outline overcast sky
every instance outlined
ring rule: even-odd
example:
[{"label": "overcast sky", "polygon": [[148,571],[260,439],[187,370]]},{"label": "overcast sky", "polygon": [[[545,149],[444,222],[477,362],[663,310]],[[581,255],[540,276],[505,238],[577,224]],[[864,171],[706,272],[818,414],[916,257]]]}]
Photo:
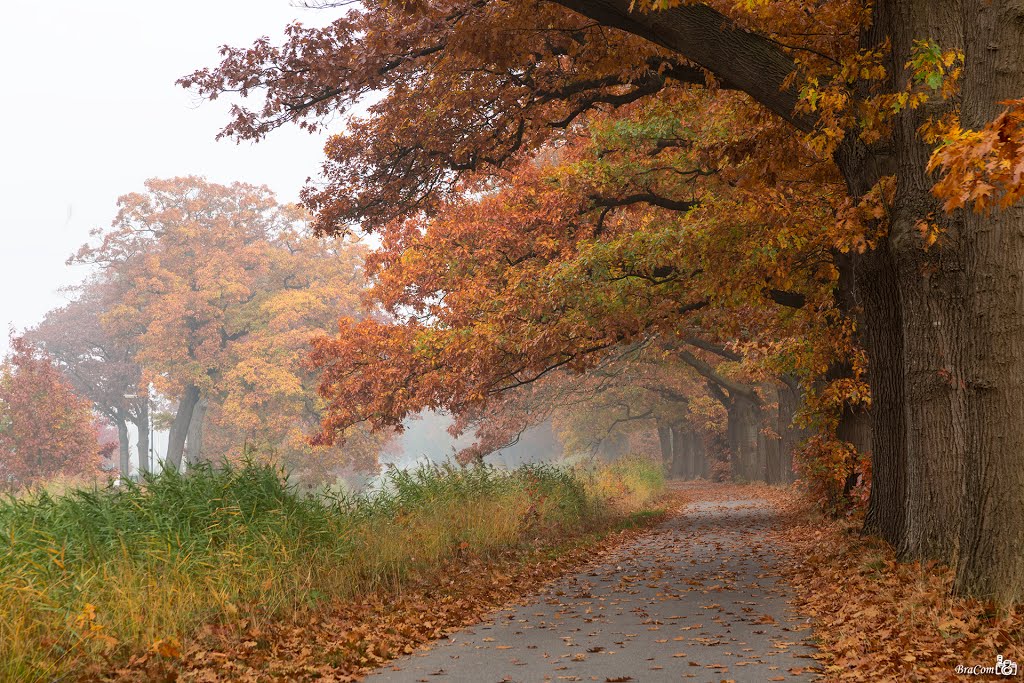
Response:
[{"label": "overcast sky", "polygon": [[286,0],[182,0],[147,2],[136,0],[3,0],[0,16],[0,61],[4,66],[0,112],[0,294],[0,356],[6,347],[7,327],[22,329],[37,323],[48,310],[66,301],[58,290],[83,278],[84,270],[65,266],[65,259],[87,239],[91,227],[107,227],[114,215],[117,196],[140,189],[145,178],[198,174],[219,182],[238,180],[269,185],[283,201],[294,201],[306,178],[318,171],[323,139],[290,129],[281,130],[257,146],[213,139],[226,120],[227,101],[198,102],[192,94],[174,85],[174,80],[196,68],[216,64],[220,44],[247,45],[264,34],[279,39],[286,24],[297,19],[308,25],[323,25],[338,11],[304,9]]}]

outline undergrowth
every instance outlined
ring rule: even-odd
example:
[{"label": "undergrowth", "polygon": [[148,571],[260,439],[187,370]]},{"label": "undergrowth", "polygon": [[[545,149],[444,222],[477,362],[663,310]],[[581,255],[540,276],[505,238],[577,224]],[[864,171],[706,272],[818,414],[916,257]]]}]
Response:
[{"label": "undergrowth", "polygon": [[71,490],[58,497],[45,492],[0,502],[0,680],[52,680],[91,662],[123,660],[132,653],[149,650],[173,656],[180,640],[201,624],[264,620],[377,591],[398,592],[409,580],[437,572],[463,553],[485,558],[534,541],[581,534],[649,505],[663,483],[657,466],[632,460],[603,469],[573,470],[534,465],[509,472],[483,467],[438,466],[413,471],[389,470],[381,490],[371,495],[310,497],[299,494],[273,467],[254,464],[216,469],[203,465],[187,475],[165,473],[138,484]]}]

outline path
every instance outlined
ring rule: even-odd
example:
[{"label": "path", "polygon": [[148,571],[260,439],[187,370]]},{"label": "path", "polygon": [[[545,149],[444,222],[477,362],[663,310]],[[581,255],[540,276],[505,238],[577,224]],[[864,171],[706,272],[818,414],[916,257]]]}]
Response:
[{"label": "path", "polygon": [[[524,605],[495,613],[492,619],[433,644],[432,648],[399,659],[367,678],[370,683],[456,682],[475,683],[566,681],[681,681],[718,682],[814,681],[812,649],[800,641],[810,632],[797,630],[804,622],[788,609],[786,588],[772,573],[774,558],[771,548],[762,546],[764,530],[777,521],[772,507],[743,487],[710,487],[702,491],[692,484],[679,487],[683,495],[696,500],[656,529],[604,555],[579,574],[559,580]],[[723,496],[738,492],[747,498],[727,500]]]}]

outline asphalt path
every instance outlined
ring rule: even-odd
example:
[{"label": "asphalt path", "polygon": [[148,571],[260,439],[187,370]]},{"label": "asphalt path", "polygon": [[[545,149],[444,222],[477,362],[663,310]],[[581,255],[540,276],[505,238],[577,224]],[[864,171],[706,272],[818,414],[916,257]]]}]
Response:
[{"label": "asphalt path", "polygon": [[524,597],[523,604],[492,614],[490,619],[389,664],[367,678],[372,683],[455,682],[475,683],[567,681],[640,682],[682,681],[754,683],[815,680],[813,649],[805,640],[810,634],[806,620],[792,612],[785,580],[778,575],[776,552],[765,540],[764,531],[780,521],[770,504],[755,497],[729,500],[701,497],[697,485],[689,484],[681,493],[696,500],[649,532],[598,557],[581,572],[552,582],[542,593]]}]

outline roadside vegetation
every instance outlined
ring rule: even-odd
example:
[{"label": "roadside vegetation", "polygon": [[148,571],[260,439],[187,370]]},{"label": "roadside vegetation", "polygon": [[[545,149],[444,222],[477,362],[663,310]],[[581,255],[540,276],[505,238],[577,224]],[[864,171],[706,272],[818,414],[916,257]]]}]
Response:
[{"label": "roadside vegetation", "polygon": [[47,680],[71,673],[86,664],[126,662],[133,654],[148,652],[169,659],[177,657],[190,633],[202,626],[242,622],[250,629],[297,611],[315,611],[370,595],[397,595],[405,586],[441,571],[460,556],[507,561],[510,550],[610,530],[650,508],[664,486],[659,464],[644,460],[631,460],[614,465],[569,468],[530,466],[507,472],[487,467],[438,466],[412,471],[388,470],[378,491],[361,495],[301,495],[274,467],[252,463],[216,469],[204,464],[186,476],[173,472],[148,477],[142,484],[73,489],[58,497],[45,492],[0,502],[0,680]]}]

